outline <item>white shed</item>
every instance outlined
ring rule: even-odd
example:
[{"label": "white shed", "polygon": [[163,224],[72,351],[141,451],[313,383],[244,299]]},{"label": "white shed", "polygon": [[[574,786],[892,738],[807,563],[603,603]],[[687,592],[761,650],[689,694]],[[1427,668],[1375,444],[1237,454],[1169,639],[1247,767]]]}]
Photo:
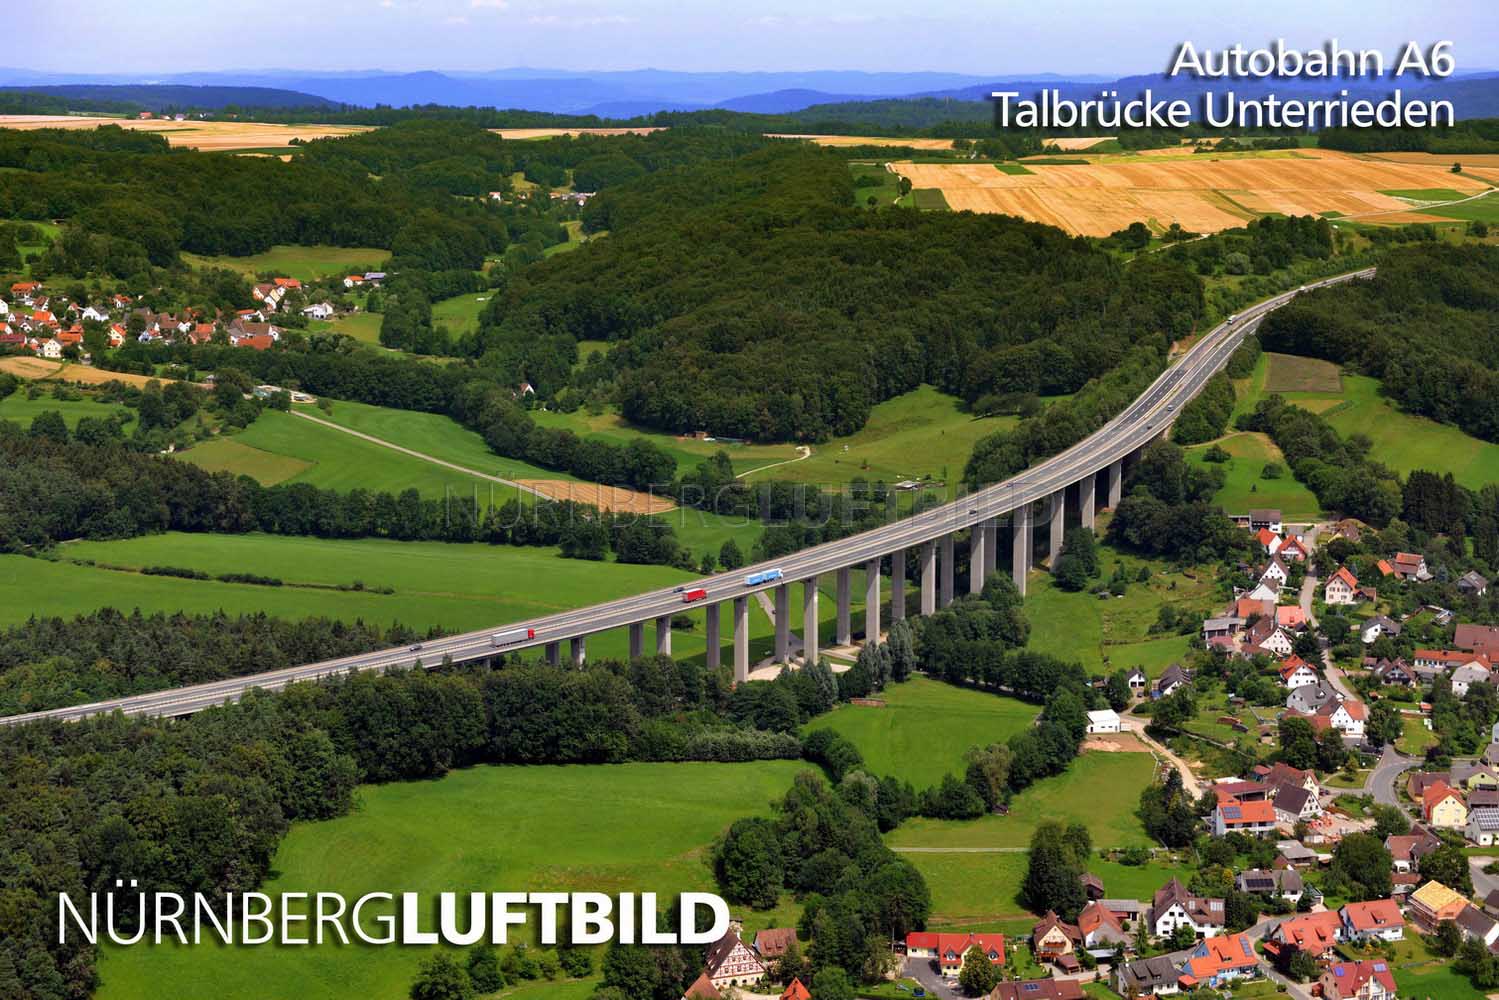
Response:
[{"label": "white shed", "polygon": [[1088,720],[1087,733],[1117,733],[1121,731],[1121,724],[1119,715],[1111,709],[1088,711]]}]

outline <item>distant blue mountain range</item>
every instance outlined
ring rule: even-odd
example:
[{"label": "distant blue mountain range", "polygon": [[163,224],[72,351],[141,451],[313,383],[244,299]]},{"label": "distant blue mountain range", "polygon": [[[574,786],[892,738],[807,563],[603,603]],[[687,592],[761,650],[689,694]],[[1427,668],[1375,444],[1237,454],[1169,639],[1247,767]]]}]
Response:
[{"label": "distant blue mountain range", "polygon": [[[116,93],[114,99],[151,103],[212,107],[234,102],[286,106],[315,106],[321,101],[359,106],[433,104],[489,107],[626,119],[659,111],[689,111],[713,108],[772,114],[791,113],[819,105],[914,96],[981,102],[996,88],[1031,94],[1043,88],[1056,88],[1069,98],[1089,98],[1105,87],[1129,96],[1150,87],[1162,98],[1194,97],[1209,89],[1237,89],[1243,96],[1270,91],[1289,97],[1334,97],[1343,86],[1355,96],[1380,97],[1392,88],[1387,81],[1210,81],[1137,75],[1120,77],[1037,74],[989,77],[943,73],[879,73],[847,71],[694,73],[658,70],[583,72],[515,67],[482,73],[411,72],[327,72],[280,70],[181,73],[166,76],[62,74],[0,68],[0,88],[92,88],[127,85],[133,93]],[[1499,73],[1477,71],[1447,80],[1401,82],[1407,93],[1453,100],[1460,117],[1499,117]],[[167,88],[149,97],[150,86]]]}]

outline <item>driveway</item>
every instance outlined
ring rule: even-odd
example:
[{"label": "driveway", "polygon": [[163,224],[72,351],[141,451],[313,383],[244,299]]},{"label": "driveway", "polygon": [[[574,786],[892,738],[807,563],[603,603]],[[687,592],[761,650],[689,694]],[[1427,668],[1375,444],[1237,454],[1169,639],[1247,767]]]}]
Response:
[{"label": "driveway", "polygon": [[1476,898],[1481,902],[1492,892],[1499,889],[1499,876],[1487,874],[1482,869],[1496,859],[1492,856],[1475,856],[1469,858],[1470,871]]},{"label": "driveway", "polygon": [[935,960],[924,958],[906,958],[903,974],[917,980],[926,990],[928,995],[946,1000],[958,1000],[966,995],[959,989],[950,987],[937,969]]},{"label": "driveway", "polygon": [[1195,800],[1201,797],[1205,788],[1184,760],[1164,745],[1157,741],[1145,731],[1147,722],[1139,717],[1121,714],[1121,729],[1135,735],[1159,757],[1164,759],[1175,767],[1181,775],[1184,790]]}]

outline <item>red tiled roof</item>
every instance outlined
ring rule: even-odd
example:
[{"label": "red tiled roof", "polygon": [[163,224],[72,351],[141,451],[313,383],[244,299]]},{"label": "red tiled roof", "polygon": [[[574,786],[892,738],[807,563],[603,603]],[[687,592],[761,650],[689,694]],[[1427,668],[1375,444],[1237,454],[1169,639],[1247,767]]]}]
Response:
[{"label": "red tiled roof", "polygon": [[1367,961],[1334,963],[1324,972],[1321,981],[1323,985],[1323,996],[1332,1000],[1338,1000],[1355,995],[1370,979],[1376,979],[1392,997],[1397,989],[1393,975],[1387,962],[1381,958]]},{"label": "red tiled roof", "polygon": [[1391,898],[1346,904],[1341,912],[1346,923],[1356,931],[1369,931],[1401,926],[1404,922],[1398,906]]},{"label": "red tiled roof", "polygon": [[[1266,800],[1257,800],[1245,801],[1230,798],[1226,800],[1220,800],[1218,809],[1223,812],[1223,819],[1225,826],[1230,827],[1268,823],[1273,824],[1276,820],[1273,802]],[[1237,815],[1232,814],[1237,807]]]}]

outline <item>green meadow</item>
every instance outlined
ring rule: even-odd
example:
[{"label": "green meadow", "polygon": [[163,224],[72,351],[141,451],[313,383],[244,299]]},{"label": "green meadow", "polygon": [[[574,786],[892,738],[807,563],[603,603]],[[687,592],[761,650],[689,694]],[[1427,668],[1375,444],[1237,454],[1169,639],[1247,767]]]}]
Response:
[{"label": "green meadow", "polygon": [[[256,534],[236,535],[168,533],[114,541],[65,543],[59,550],[62,562],[0,555],[0,624],[14,624],[34,614],[69,616],[108,606],[127,611],[257,612],[294,619],[315,615],[454,632],[474,630],[555,613],[691,581],[692,575],[667,567],[563,559],[556,549],[364,539],[323,539]],[[175,566],[216,575],[235,572],[280,578],[285,586],[273,587],[140,574],[141,567]],[[774,627],[761,602],[749,602],[752,664],[772,655]],[[692,627],[673,631],[673,652],[680,658],[704,657],[705,627],[700,609],[686,612]],[[623,658],[628,652],[627,631],[616,629],[589,637],[589,656]],[[819,635],[828,646],[836,617],[832,575],[820,578]],[[720,604],[723,663],[731,662],[732,605],[727,599]],[[801,630],[801,587],[792,586],[791,628]],[[853,626],[862,629],[862,602],[853,603]],[[854,591],[862,595],[862,574],[855,573]]]},{"label": "green meadow", "polygon": [[917,677],[904,683],[890,685],[877,697],[885,703],[880,707],[846,704],[808,723],[805,729],[832,728],[851,740],[860,749],[869,772],[879,776],[894,775],[911,782],[918,790],[939,783],[946,774],[962,775],[966,766],[962,757],[967,748],[1005,742],[1011,736],[1031,726],[1039,709],[1017,700]]},{"label": "green meadow", "polygon": [[[1271,507],[1280,509],[1286,518],[1295,521],[1310,520],[1320,515],[1320,506],[1313,494],[1294,477],[1278,447],[1265,434],[1245,432],[1232,432],[1210,444],[1194,446],[1187,451],[1187,457],[1193,463],[1223,470],[1226,478],[1224,484],[1213,497],[1213,501],[1229,513],[1246,513],[1250,508]],[[1230,459],[1223,463],[1207,463],[1204,455],[1213,444],[1230,453]],[[1261,476],[1267,463],[1279,464],[1281,472],[1278,478],[1266,479]]]},{"label": "green meadow", "polygon": [[847,483],[855,478],[889,482],[928,477],[949,483],[959,478],[977,440],[1015,425],[1016,417],[975,418],[960,409],[960,401],[929,386],[922,387],[874,406],[866,426],[854,434],[811,445],[811,457],[800,458],[794,444],[730,444],[675,437],[631,426],[614,413],[591,416],[581,411],[569,414],[535,411],[532,415],[540,425],[569,428],[581,435],[592,435],[618,441],[642,435],[650,438],[676,456],[679,469],[688,469],[720,450],[728,451],[737,474],[759,469],[746,478],[825,484]]},{"label": "green meadow", "polygon": [[[806,765],[792,760],[743,764],[686,763],[559,767],[474,767],[431,782],[399,783],[361,788],[359,808],[347,816],[321,823],[297,824],[279,847],[265,892],[336,892],[351,900],[370,892],[571,891],[586,889],[610,893],[652,891],[665,898],[689,890],[713,890],[708,848],[717,836],[739,817],[765,813]],[[245,1000],[279,997],[331,1000],[404,997],[424,953],[424,948],[332,944],[321,948],[144,945],[103,951],[99,1000],[121,1000],[165,996]],[[513,994],[522,997],[582,997],[592,984],[535,984]]]},{"label": "green meadow", "polygon": [[102,403],[89,398],[77,400],[57,400],[45,393],[35,399],[30,399],[26,390],[21,389],[0,400],[0,420],[11,420],[28,427],[36,416],[45,411],[59,411],[69,429],[75,428],[79,419],[86,417],[106,417],[118,414],[128,418],[124,428],[126,434],[131,432],[135,419],[134,411],[122,405]]},{"label": "green meadow", "polygon": [[[1138,666],[1154,678],[1168,665],[1186,655],[1190,635],[1150,633],[1163,604],[1170,604],[1194,618],[1200,618],[1213,603],[1212,581],[1202,572],[1192,576],[1155,561],[1124,556],[1108,545],[1099,545],[1100,584],[1106,584],[1122,561],[1131,577],[1125,595],[1100,597],[1088,592],[1071,593],[1055,586],[1049,573],[1035,570],[1029,577],[1024,611],[1031,625],[1028,648],[1080,663],[1092,673],[1100,674]],[[1134,580],[1142,565],[1151,571],[1149,581],[1141,583]]]},{"label": "green meadow", "polygon": [[228,268],[251,277],[267,273],[296,278],[303,281],[379,268],[391,255],[385,249],[295,245],[277,245],[264,252],[247,256],[202,256],[184,253],[183,258],[192,266]]}]

